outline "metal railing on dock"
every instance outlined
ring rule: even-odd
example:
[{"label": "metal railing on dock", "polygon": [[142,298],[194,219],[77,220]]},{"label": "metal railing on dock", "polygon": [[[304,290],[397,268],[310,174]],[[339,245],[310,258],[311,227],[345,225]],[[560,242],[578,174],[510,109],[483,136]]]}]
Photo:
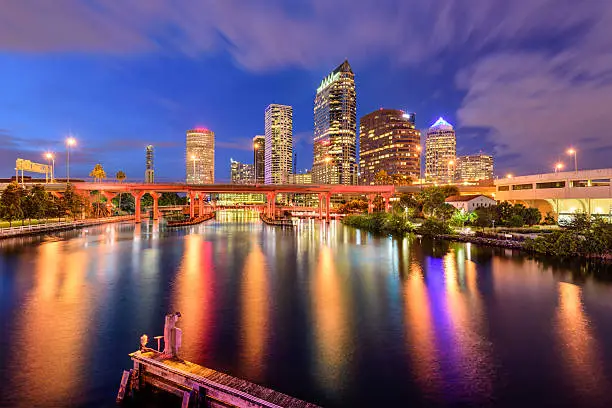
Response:
[{"label": "metal railing on dock", "polygon": [[60,231],[89,226],[114,222],[129,221],[133,220],[134,216],[129,215],[127,216],[122,216],[80,220],[59,222],[44,223],[33,225],[26,225],[7,228],[0,228],[0,238],[6,238],[39,233]]}]

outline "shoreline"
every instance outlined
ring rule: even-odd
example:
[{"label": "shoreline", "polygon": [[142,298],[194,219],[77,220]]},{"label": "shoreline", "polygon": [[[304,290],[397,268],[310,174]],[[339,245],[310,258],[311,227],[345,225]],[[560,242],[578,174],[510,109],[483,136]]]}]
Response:
[{"label": "shoreline", "polygon": [[70,222],[62,222],[42,224],[22,226],[4,229],[0,229],[0,240],[26,236],[51,233],[65,231],[103,224],[130,221],[134,221],[134,215],[130,215],[126,216],[111,217],[100,219],[89,219]]}]

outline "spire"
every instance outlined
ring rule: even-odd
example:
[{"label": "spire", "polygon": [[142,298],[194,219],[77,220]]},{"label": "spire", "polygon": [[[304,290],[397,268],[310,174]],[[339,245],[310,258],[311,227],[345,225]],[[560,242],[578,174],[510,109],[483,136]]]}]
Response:
[{"label": "spire", "polygon": [[429,128],[436,128],[452,130],[453,128],[453,126],[441,117],[439,117],[439,119]]},{"label": "spire", "polygon": [[347,59],[345,59],[344,62],[335,69],[334,72],[348,72],[352,73],[353,72],[351,67]]}]

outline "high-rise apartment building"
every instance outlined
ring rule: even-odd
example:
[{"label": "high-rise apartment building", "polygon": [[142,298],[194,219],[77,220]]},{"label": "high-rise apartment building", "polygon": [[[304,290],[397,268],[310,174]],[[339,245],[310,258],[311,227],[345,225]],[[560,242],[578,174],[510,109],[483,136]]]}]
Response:
[{"label": "high-rise apartment building", "polygon": [[151,145],[147,145],[145,151],[145,161],[146,165],[145,176],[145,183],[154,183],[154,147]]},{"label": "high-rise apartment building", "polygon": [[265,184],[287,184],[292,173],[293,157],[292,122],[292,107],[287,105],[271,104],[265,109]]},{"label": "high-rise apartment building", "polygon": [[242,163],[234,160],[230,158],[230,166],[231,184],[253,184],[255,179],[255,168],[253,164]]},{"label": "high-rise apartment building", "polygon": [[261,135],[256,135],[253,139],[254,169],[255,167],[255,182],[258,184],[264,184],[265,182],[265,136]]},{"label": "high-rise apartment building", "polygon": [[492,180],[494,177],[494,160],[492,155],[481,153],[462,156],[457,157],[457,170],[456,174],[457,180],[464,181],[469,181]]},{"label": "high-rise apartment building", "polygon": [[215,167],[214,158],[215,153],[214,148],[214,132],[208,129],[202,128],[197,128],[186,131],[186,182],[190,184],[213,184]]},{"label": "high-rise apartment building", "polygon": [[456,167],[456,136],[453,126],[447,122],[443,118],[439,118],[427,131],[426,142],[426,156],[425,177],[427,181],[441,184],[454,182]]},{"label": "high-rise apartment building", "polygon": [[356,96],[354,74],[347,60],[324,78],[317,90],[314,105],[314,153],[312,170],[314,183],[323,184],[357,184],[357,169],[356,150],[357,146],[356,125]]},{"label": "high-rise apartment building", "polygon": [[382,108],[363,116],[360,120],[359,144],[360,158],[359,167],[361,184],[374,185],[377,172],[384,170],[388,175],[406,176],[415,181],[420,178],[420,131],[415,128],[415,124],[411,119],[411,114],[399,110]]}]

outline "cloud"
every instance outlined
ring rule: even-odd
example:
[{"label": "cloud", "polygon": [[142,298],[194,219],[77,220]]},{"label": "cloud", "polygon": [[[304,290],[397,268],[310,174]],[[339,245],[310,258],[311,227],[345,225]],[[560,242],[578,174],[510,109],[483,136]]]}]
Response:
[{"label": "cloud", "polygon": [[247,140],[243,141],[215,141],[215,148],[228,149],[233,150],[252,151],[252,144],[251,140]]}]

